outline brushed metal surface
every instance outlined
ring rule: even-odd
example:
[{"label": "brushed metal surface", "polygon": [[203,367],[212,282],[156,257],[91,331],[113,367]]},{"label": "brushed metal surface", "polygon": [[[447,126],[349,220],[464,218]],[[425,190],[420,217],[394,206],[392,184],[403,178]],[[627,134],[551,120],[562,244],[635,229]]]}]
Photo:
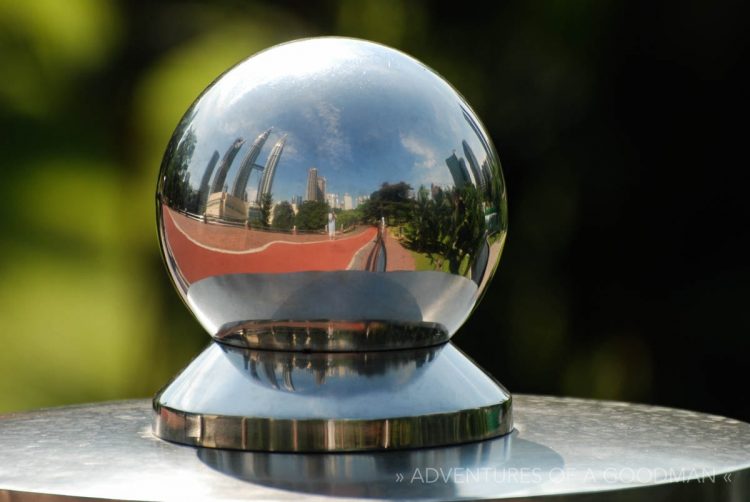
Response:
[{"label": "brushed metal surface", "polygon": [[606,501],[679,500],[743,501],[750,496],[750,424],[722,417],[674,409],[623,403],[522,395],[514,395],[516,431],[504,437],[457,446],[368,453],[313,454],[239,452],[181,446],[155,438],[151,432],[151,406],[148,400],[101,403],[7,415],[0,418],[0,499],[38,500],[38,494],[51,494],[45,500],[57,500],[54,495],[133,500],[260,499],[293,500],[335,497],[341,500],[364,499],[456,500],[463,499],[514,499]]}]

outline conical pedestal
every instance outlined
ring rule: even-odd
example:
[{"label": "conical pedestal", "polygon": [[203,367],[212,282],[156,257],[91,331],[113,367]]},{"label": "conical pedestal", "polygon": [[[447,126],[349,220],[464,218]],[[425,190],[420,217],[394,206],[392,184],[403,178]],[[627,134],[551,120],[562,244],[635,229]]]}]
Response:
[{"label": "conical pedestal", "polygon": [[374,352],[312,353],[241,349],[214,342],[154,398],[154,433],[161,438],[180,443],[206,447],[248,450],[301,452],[400,449],[454,444],[481,440],[506,434],[513,429],[511,395],[451,343],[419,349]]}]

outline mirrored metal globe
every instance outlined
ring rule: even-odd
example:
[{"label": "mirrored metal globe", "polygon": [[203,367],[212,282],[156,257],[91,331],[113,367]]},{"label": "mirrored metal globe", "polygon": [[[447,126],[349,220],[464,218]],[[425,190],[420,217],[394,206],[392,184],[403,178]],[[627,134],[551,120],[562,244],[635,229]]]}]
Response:
[{"label": "mirrored metal globe", "polygon": [[238,64],[213,82],[186,112],[173,135],[162,163],[157,192],[157,217],[162,252],[177,290],[206,330],[217,340],[243,347],[311,351],[372,350],[427,346],[447,341],[467,318],[485,290],[501,255],[507,227],[506,193],[498,157],[486,131],[468,104],[445,80],[417,60],[388,47],[355,39],[319,38],[292,42],[268,49]]}]

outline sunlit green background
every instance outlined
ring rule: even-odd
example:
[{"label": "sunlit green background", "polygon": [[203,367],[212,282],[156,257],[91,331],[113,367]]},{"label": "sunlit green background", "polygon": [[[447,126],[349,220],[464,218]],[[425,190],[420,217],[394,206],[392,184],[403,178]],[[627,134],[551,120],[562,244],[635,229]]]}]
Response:
[{"label": "sunlit green background", "polygon": [[[743,200],[725,172],[719,185],[699,188],[693,183],[707,164],[718,165],[728,150],[720,114],[714,118],[716,91],[740,93],[732,78],[746,43],[731,7],[712,7],[707,11],[688,3],[673,9],[603,1],[503,2],[480,8],[470,3],[387,0],[156,2],[97,0],[0,0],[0,353],[0,412],[105,399],[151,396],[209,341],[173,292],[158,254],[153,201],[157,171],[169,136],[194,97],[225,69],[257,51],[283,41],[309,36],[342,35],[372,39],[404,50],[436,69],[458,88],[487,124],[503,161],[510,198],[510,231],[499,274],[476,315],[455,341],[514,391],[636,400],[701,409],[750,418],[747,398],[737,399],[735,390],[748,349],[748,320],[738,314],[748,293],[748,270],[731,235],[714,241],[708,229],[717,220],[730,226],[715,201],[730,200],[726,213],[738,218],[735,201]],[[708,255],[694,251],[699,240],[712,242]]]}]

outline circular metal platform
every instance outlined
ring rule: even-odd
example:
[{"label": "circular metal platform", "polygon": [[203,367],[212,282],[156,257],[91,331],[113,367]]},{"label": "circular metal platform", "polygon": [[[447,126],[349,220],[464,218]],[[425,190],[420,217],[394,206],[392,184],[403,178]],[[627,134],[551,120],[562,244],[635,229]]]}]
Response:
[{"label": "circular metal platform", "polygon": [[537,497],[559,500],[747,500],[750,495],[750,424],[721,417],[673,409],[613,402],[518,395],[514,396],[515,432],[499,438],[455,446],[396,451],[324,454],[245,452],[183,446],[157,439],[151,432],[152,409],[149,400],[111,402],[0,416],[0,500],[41,500],[56,500],[59,496],[133,500],[238,499],[362,498],[439,500]]},{"label": "circular metal platform", "polygon": [[504,435],[513,430],[511,394],[451,343],[425,348],[375,352],[311,353],[243,349],[213,342],[154,398],[154,434],[160,438],[194,446],[258,451],[295,452],[334,452],[402,449],[460,444]]}]

